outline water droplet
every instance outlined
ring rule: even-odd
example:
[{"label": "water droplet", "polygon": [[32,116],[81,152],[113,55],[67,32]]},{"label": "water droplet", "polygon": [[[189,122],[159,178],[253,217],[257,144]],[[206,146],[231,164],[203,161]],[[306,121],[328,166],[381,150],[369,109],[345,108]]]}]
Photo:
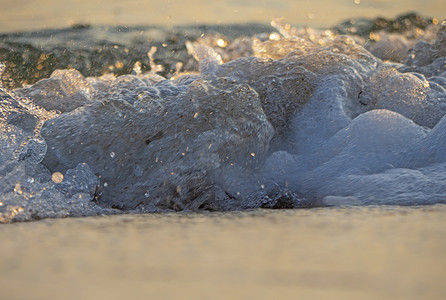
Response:
[{"label": "water droplet", "polygon": [[269,39],[272,40],[280,40],[280,35],[277,33],[272,33],[271,35],[270,33]]},{"label": "water droplet", "polygon": [[110,155],[111,158],[114,158],[115,156],[115,152],[111,152]]},{"label": "water droplet", "polygon": [[140,165],[137,164],[134,170],[134,175],[138,177],[141,177],[143,175],[143,171]]},{"label": "water droplet", "polygon": [[227,42],[226,41],[222,39],[218,39],[217,41],[217,45],[220,47],[225,47],[227,46]]},{"label": "water droplet", "polygon": [[58,172],[55,172],[53,173],[51,178],[54,183],[60,183],[62,182],[64,177],[62,173]]},{"label": "water droplet", "polygon": [[148,191],[144,194],[146,196],[144,197],[148,197],[146,198],[150,197],[150,193]]},{"label": "water droplet", "polygon": [[108,183],[106,182],[104,182],[103,186],[106,187],[108,187]]},{"label": "water droplet", "polygon": [[14,192],[19,193],[17,194],[22,194],[23,192],[21,188],[21,186],[20,182],[17,182],[15,187],[14,188]]}]

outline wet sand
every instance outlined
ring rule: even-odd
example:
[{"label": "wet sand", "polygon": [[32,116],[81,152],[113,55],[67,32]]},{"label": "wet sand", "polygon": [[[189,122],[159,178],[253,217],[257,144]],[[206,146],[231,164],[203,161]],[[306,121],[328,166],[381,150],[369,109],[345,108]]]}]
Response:
[{"label": "wet sand", "polygon": [[421,207],[359,207],[272,211],[262,210],[229,213],[124,215],[100,217],[61,219],[50,219],[34,222],[0,225],[0,268],[2,276],[0,283],[0,299],[446,299],[446,204]]}]

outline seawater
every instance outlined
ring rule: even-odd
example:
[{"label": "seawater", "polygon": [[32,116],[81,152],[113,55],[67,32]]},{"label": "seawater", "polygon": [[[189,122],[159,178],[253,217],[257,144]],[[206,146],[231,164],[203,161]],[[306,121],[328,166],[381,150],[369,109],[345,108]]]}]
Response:
[{"label": "seawater", "polygon": [[256,208],[294,208],[341,205],[420,205],[446,202],[446,118],[446,22],[410,14],[394,19],[353,19],[329,29],[294,27],[275,19],[270,26],[255,24],[232,26],[187,26],[168,28],[156,26],[118,27],[79,25],[66,29],[2,35],[0,47],[2,64],[1,110],[0,203],[1,221],[5,222],[54,217],[144,212],[189,211],[223,211]]}]

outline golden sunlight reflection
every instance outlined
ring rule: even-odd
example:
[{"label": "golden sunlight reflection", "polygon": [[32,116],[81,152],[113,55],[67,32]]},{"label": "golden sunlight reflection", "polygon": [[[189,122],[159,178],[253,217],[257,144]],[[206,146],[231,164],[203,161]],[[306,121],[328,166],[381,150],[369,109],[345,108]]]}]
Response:
[{"label": "golden sunlight reflection", "polygon": [[227,42],[226,41],[222,39],[218,39],[217,41],[217,45],[220,47],[225,47],[227,46]]},{"label": "golden sunlight reflection", "polygon": [[274,32],[270,34],[269,39],[275,41],[280,40],[280,35],[281,34]]},{"label": "golden sunlight reflection", "polygon": [[60,183],[62,182],[64,177],[62,173],[58,172],[54,172],[51,177],[52,181],[55,183]]}]

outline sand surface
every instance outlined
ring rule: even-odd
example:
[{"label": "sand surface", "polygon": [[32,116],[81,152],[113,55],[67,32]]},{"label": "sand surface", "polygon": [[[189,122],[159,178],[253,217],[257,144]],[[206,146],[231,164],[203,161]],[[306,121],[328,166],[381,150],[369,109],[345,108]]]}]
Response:
[{"label": "sand surface", "polygon": [[254,22],[269,23],[273,18],[282,17],[288,22],[297,25],[307,25],[313,27],[325,27],[332,26],[342,21],[357,17],[374,18],[378,16],[392,18],[398,15],[413,11],[426,16],[434,17],[440,20],[446,17],[446,2],[442,0],[406,0],[402,1],[386,0],[340,0],[336,1],[328,0],[232,0],[226,1],[190,0],[186,1],[182,0],[72,0],[62,1],[58,0],[0,0],[1,7],[0,14],[0,32],[11,32],[43,29],[60,28],[79,23],[114,25],[130,25],[153,24],[166,26],[190,24],[225,24]]},{"label": "sand surface", "polygon": [[50,219],[34,222],[0,225],[0,299],[446,299],[446,204],[422,207],[361,207],[273,211],[261,210],[231,213],[126,215],[88,218]]}]

